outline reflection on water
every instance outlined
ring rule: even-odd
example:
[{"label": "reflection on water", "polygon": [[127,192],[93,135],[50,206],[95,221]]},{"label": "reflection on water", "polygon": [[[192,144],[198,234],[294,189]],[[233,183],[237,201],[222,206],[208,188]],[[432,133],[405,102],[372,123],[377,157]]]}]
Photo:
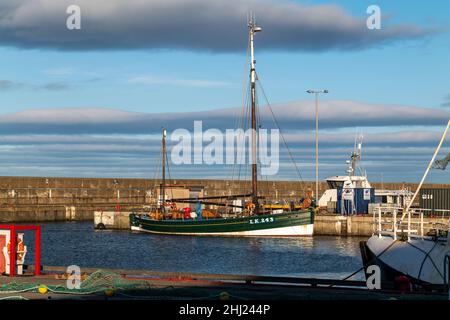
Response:
[{"label": "reflection on water", "polygon": [[[42,263],[48,265],[67,266],[73,264],[86,267],[139,269],[207,273],[249,274],[262,275],[316,276],[340,278],[350,274],[361,266],[358,243],[364,238],[326,237],[279,238],[247,238],[174,236],[133,233],[126,231],[95,231],[91,222],[71,222],[67,223],[43,223],[42,250]],[[32,245],[33,235],[27,233],[25,242]],[[34,255],[29,245],[28,263],[31,263]]]}]

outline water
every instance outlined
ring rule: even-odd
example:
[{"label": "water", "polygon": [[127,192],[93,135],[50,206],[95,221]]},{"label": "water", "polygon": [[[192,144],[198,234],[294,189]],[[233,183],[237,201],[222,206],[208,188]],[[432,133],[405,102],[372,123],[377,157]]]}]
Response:
[{"label": "water", "polygon": [[[68,266],[74,264],[81,267],[138,269],[203,273],[305,276],[340,278],[345,277],[362,266],[358,243],[365,238],[345,237],[329,237],[319,236],[308,238],[240,238],[175,236],[145,234],[126,231],[104,231],[94,230],[92,222],[70,222],[66,223],[42,223],[42,265]],[[26,263],[32,263],[34,257],[33,244],[34,238],[32,232],[26,232],[25,241],[29,249]],[[362,279],[361,274],[354,279]]]}]

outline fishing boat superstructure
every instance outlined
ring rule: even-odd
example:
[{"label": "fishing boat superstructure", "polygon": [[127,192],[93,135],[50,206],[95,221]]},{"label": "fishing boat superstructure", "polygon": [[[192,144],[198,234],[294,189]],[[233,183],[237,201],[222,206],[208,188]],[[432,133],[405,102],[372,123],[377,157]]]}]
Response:
[{"label": "fishing boat superstructure", "polygon": [[[342,175],[332,176],[325,179],[329,188],[323,193],[318,202],[319,207],[327,207],[331,203],[336,203],[338,200],[338,189],[341,188],[345,190],[364,189],[368,189],[372,188],[367,176],[367,173],[361,168],[359,164],[361,160],[362,150],[362,142],[363,138],[360,134],[355,140],[354,151],[350,154],[350,159],[346,161],[348,166],[347,171],[347,175]],[[395,190],[375,189],[375,203],[395,205],[402,207],[408,203],[414,193],[404,187],[403,189]]]}]

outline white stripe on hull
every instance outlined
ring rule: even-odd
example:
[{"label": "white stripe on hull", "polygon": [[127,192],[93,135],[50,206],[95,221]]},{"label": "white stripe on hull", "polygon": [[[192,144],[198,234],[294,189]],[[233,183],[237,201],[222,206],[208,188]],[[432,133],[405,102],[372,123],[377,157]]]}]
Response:
[{"label": "white stripe on hull", "polygon": [[231,232],[209,233],[182,233],[160,232],[147,230],[139,227],[132,226],[131,230],[135,231],[150,232],[148,233],[163,234],[188,235],[213,236],[266,236],[270,237],[283,236],[313,236],[313,224],[308,224],[306,225],[285,227],[264,229],[258,230]]}]

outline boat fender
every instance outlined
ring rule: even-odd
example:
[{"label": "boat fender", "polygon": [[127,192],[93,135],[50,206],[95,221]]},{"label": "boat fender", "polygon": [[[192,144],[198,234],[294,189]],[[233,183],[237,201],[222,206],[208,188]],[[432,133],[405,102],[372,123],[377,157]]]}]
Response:
[{"label": "boat fender", "polygon": [[104,293],[106,297],[111,297],[115,294],[114,293],[113,289],[109,288],[107,289],[106,289]]},{"label": "boat fender", "polygon": [[412,290],[410,278],[404,275],[401,275],[394,278],[394,284],[395,288],[403,293],[405,292],[409,292]]},{"label": "boat fender", "polygon": [[102,230],[106,229],[105,225],[103,223],[99,223],[98,225],[97,223],[96,229],[98,229]]},{"label": "boat fender", "polygon": [[48,290],[47,286],[43,285],[40,285],[38,288],[38,292],[41,294],[45,294],[49,291]]}]

